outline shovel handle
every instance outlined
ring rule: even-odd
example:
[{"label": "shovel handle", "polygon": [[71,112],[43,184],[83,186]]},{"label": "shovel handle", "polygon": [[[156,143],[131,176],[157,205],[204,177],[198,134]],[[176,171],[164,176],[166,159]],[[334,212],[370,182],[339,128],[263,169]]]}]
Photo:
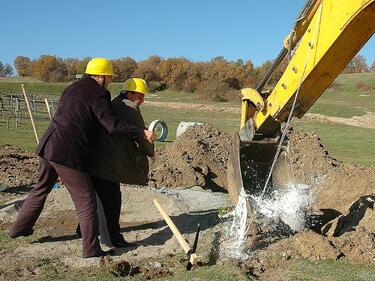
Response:
[{"label": "shovel handle", "polygon": [[174,235],[177,239],[179,243],[187,255],[191,250],[191,249],[186,241],[168,215],[163,209],[159,202],[158,203],[157,199],[153,199],[153,202],[155,206],[156,206],[163,218],[166,222]]}]

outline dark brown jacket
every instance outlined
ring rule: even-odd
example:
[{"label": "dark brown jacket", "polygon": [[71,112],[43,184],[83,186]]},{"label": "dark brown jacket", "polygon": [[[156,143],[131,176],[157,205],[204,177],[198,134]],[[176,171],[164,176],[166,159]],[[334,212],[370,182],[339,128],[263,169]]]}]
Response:
[{"label": "dark brown jacket", "polygon": [[[154,154],[154,146],[145,140],[138,140],[136,141],[116,136],[111,136],[104,131],[97,140],[96,148],[91,162],[90,175],[100,178],[116,182],[123,182],[129,184],[135,184],[142,185],[147,184],[148,178],[149,166],[147,156],[151,158]],[[118,118],[129,124],[146,130],[145,124],[139,108],[131,101],[119,96],[112,101],[113,111]]]},{"label": "dark brown jacket", "polygon": [[141,138],[143,134],[143,130],[138,127],[132,126],[114,116],[112,109],[110,93],[102,87],[92,78],[86,78],[71,85],[65,89],[60,98],[58,108],[51,123],[42,137],[36,152],[37,155],[43,158],[66,166],[74,169],[86,172],[88,169],[89,156],[98,134],[102,128],[111,135],[122,136],[133,140]]}]

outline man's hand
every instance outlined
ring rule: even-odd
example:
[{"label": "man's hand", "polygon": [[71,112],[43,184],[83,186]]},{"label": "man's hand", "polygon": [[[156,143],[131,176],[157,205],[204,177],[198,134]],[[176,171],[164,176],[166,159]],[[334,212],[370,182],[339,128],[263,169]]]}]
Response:
[{"label": "man's hand", "polygon": [[144,130],[144,139],[145,139],[151,143],[154,143],[156,139],[156,137],[154,133],[152,132],[154,131]]}]

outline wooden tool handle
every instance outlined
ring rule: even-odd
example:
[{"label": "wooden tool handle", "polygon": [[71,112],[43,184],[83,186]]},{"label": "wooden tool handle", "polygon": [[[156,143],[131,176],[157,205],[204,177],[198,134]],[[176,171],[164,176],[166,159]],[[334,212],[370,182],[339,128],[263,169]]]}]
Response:
[{"label": "wooden tool handle", "polygon": [[50,121],[51,119],[52,121],[52,116],[49,104],[47,97],[46,99],[44,99],[46,106]]},{"label": "wooden tool handle", "polygon": [[177,228],[170,218],[163,209],[157,200],[158,199],[153,199],[153,202],[166,222],[173,233],[177,239],[179,243],[185,252],[187,254],[191,249],[190,247]]},{"label": "wooden tool handle", "polygon": [[39,138],[37,133],[35,124],[33,116],[31,110],[28,98],[26,92],[24,88],[24,84],[21,84],[22,89],[24,97],[29,114],[31,122],[33,129],[37,144],[39,144]]}]

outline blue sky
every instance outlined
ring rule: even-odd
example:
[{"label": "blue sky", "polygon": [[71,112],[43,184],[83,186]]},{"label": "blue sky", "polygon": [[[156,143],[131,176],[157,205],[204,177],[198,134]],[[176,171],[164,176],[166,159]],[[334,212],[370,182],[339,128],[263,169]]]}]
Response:
[{"label": "blue sky", "polygon": [[[138,61],[153,55],[158,55],[164,58],[182,56],[194,61],[205,61],[217,56],[222,56],[230,60],[242,59],[245,61],[251,59],[255,65],[276,57],[281,48],[281,42],[290,30],[305,1],[306,0],[273,0],[269,1],[249,0],[235,0],[231,1],[217,0],[194,0],[176,1],[168,0],[118,1],[110,0],[102,1],[74,0],[52,1],[41,0],[27,1],[16,0],[4,1],[0,4],[2,23],[0,27],[1,40],[0,49],[0,62],[12,64],[17,55],[23,55],[35,59],[44,54],[56,55],[63,58],[70,57],[82,58],[87,56],[96,57],[119,58],[127,55]],[[375,60],[375,37],[371,39],[360,53],[366,57],[369,65]]]}]

